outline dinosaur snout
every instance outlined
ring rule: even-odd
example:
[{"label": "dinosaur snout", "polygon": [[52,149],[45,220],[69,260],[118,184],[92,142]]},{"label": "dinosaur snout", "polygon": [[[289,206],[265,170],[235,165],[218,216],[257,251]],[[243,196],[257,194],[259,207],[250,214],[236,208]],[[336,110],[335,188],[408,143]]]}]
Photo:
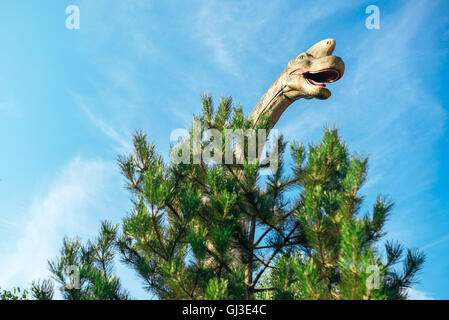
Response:
[{"label": "dinosaur snout", "polygon": [[343,61],[340,57],[336,56],[324,56],[324,57],[317,59],[312,60],[312,62],[310,68],[310,72],[316,72],[322,70],[331,70],[339,74],[335,77],[331,79],[333,81],[327,81],[329,82],[333,82],[339,80],[343,75],[345,71],[345,65]]},{"label": "dinosaur snout", "polygon": [[333,39],[326,39],[317,43],[307,50],[307,53],[311,55],[315,58],[321,58],[326,56],[330,56],[332,54],[334,50],[336,45],[336,41]]},{"label": "dinosaur snout", "polygon": [[336,45],[336,41],[332,39],[326,39],[319,42],[289,62],[286,71],[287,77],[288,95],[289,99],[296,99],[299,97],[326,99],[331,96],[331,92],[326,86],[327,83],[331,83],[339,80],[343,75],[345,71],[345,64],[341,58],[332,55]]}]

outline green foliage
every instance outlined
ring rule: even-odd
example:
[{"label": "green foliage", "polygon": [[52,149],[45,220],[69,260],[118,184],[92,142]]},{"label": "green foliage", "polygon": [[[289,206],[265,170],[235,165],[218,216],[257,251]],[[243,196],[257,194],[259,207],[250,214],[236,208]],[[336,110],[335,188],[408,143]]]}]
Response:
[{"label": "green foliage", "polygon": [[0,300],[28,300],[28,292],[27,290],[23,290],[18,287],[16,287],[11,290],[0,290]]},{"label": "green foliage", "polygon": [[209,280],[204,297],[205,300],[223,300],[227,299],[228,296],[227,291],[228,284],[228,280],[222,279],[214,278]]},{"label": "green foliage", "polygon": [[[100,233],[94,241],[89,241],[84,245],[77,239],[64,239],[62,248],[60,252],[60,256],[49,262],[49,267],[53,277],[59,285],[60,291],[64,299],[71,300],[119,300],[128,298],[127,292],[122,289],[120,281],[113,275],[113,264],[116,251],[115,251],[117,232],[117,225],[113,225],[106,221],[101,224]],[[32,286],[35,298],[40,299],[51,299],[53,296],[53,285],[48,280]],[[67,284],[69,281],[69,273],[71,265],[79,269],[79,288],[70,288]]]},{"label": "green foliage", "polygon": [[[165,165],[161,156],[156,154],[154,145],[148,143],[144,134],[137,133],[134,140],[135,151],[133,155],[120,158],[119,163],[133,197],[135,205],[134,213],[125,219],[123,224],[124,232],[120,242],[123,260],[137,270],[149,289],[161,298],[192,299],[270,298],[281,299],[357,299],[404,298],[406,290],[423,261],[418,253],[412,254],[406,263],[405,277],[399,277],[388,264],[383,262],[374,245],[384,235],[383,228],[393,204],[379,197],[371,216],[359,217],[358,212],[364,198],[357,195],[366,178],[368,158],[350,156],[337,131],[326,129],[321,142],[306,149],[303,145],[294,144],[291,148],[294,166],[292,176],[285,174],[284,155],[286,144],[281,136],[279,143],[278,169],[262,183],[259,175],[262,165],[249,163],[216,165],[208,163]],[[222,133],[226,129],[249,129],[253,125],[243,114],[241,107],[232,107],[232,98],[222,98],[216,111],[211,96],[202,96],[203,112],[194,118],[201,123],[201,135],[208,129],[219,129]],[[373,268],[379,268],[379,275],[383,280],[381,288],[371,290],[366,287]],[[397,261],[400,257],[397,247],[390,247],[390,259]],[[268,127],[269,115],[260,120],[259,130]],[[210,141],[202,140],[201,150],[208,148]]]},{"label": "green foliage", "polygon": [[33,282],[32,285],[31,289],[33,296],[36,300],[52,300],[54,295],[54,286],[53,282],[49,279],[44,279],[46,280],[42,280],[35,282]]},{"label": "green foliage", "polygon": [[[50,263],[50,269],[65,299],[125,299],[129,296],[121,287],[120,282],[112,273],[115,251],[119,252],[122,261],[137,273],[147,290],[161,299],[405,299],[407,290],[414,282],[424,262],[424,255],[418,251],[406,250],[396,242],[386,242],[384,253],[379,250],[379,242],[385,234],[383,229],[394,204],[382,197],[378,198],[370,214],[362,217],[359,212],[363,201],[360,191],[366,178],[368,159],[357,155],[351,155],[335,129],[325,129],[322,142],[308,147],[295,143],[291,145],[291,166],[287,174],[284,158],[287,144],[281,135],[278,142],[277,168],[270,176],[262,177],[260,171],[268,165],[261,163],[236,163],[237,155],[233,154],[234,164],[227,164],[224,153],[221,164],[197,161],[192,143],[195,132],[204,137],[205,130],[216,129],[222,133],[222,142],[226,141],[225,129],[244,130],[253,128],[253,124],[243,113],[241,106],[233,106],[231,98],[222,98],[215,110],[211,96],[203,95],[202,100],[202,114],[193,117],[201,126],[191,128],[191,137],[172,147],[178,157],[188,150],[190,163],[166,164],[142,131],[134,135],[134,149],[132,154],[119,157],[118,163],[132,197],[132,212],[123,219],[121,233],[117,234],[117,227],[103,222],[98,239],[83,246],[79,240],[65,240],[59,257]],[[66,289],[67,267],[71,265],[79,266],[81,289]],[[33,286],[32,292],[37,299],[52,298],[53,290],[49,283],[41,283]],[[263,115],[259,120],[256,130],[268,129],[271,116]],[[199,152],[209,150],[213,141],[202,138]],[[242,152],[247,160],[249,142],[245,139]],[[402,272],[398,271],[397,264],[402,261],[404,266]]]},{"label": "green foliage", "polygon": [[[282,179],[280,172],[271,182],[271,188],[276,188],[276,195],[260,187],[259,165],[246,163],[218,165],[202,162],[195,164],[164,164],[161,156],[156,154],[154,145],[148,143],[144,134],[139,131],[134,137],[135,154],[119,158],[119,164],[134,199],[134,212],[123,220],[123,235],[118,243],[124,261],[136,270],[150,290],[162,299],[200,299],[214,297],[232,299],[251,298],[260,277],[266,269],[261,267],[263,261],[258,254],[256,246],[262,243],[265,238],[277,236],[284,239],[281,246],[286,244],[291,237],[285,237],[285,222],[294,218],[294,213],[281,212],[287,206],[281,198],[288,187],[276,184]],[[253,123],[243,115],[242,108],[233,106],[231,98],[222,98],[216,111],[210,96],[202,96],[203,114],[194,118],[201,123],[201,135],[208,129],[219,129],[225,142],[225,129],[250,129]],[[260,228],[265,228],[265,235],[257,239],[255,231]],[[202,139],[201,151],[207,149],[211,142]],[[268,127],[267,116],[259,126],[260,130]],[[279,248],[273,249],[271,254],[278,255]],[[191,161],[194,151],[190,145]],[[247,155],[247,144],[243,152]]]},{"label": "green foliage", "polygon": [[406,299],[406,291],[412,284],[424,261],[424,255],[418,251],[408,250],[404,262],[404,270],[401,275],[393,267],[403,256],[403,247],[396,243],[387,242],[385,247],[386,261],[374,245],[384,236],[383,227],[393,206],[390,202],[379,196],[373,208],[372,214],[361,217],[359,213],[363,198],[358,193],[366,178],[368,159],[355,155],[351,157],[336,130],[325,129],[323,139],[318,145],[309,147],[309,151],[306,156],[304,146],[293,145],[292,153],[296,166],[294,170],[297,184],[302,189],[301,200],[303,204],[296,213],[299,226],[297,236],[301,241],[296,253],[287,252],[278,258],[265,283],[273,289],[271,293],[262,297],[281,299]]}]

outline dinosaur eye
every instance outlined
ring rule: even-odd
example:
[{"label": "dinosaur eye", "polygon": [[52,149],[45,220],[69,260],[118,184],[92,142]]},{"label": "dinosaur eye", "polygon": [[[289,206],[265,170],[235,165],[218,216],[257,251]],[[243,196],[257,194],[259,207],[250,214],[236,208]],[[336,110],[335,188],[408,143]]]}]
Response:
[{"label": "dinosaur eye", "polygon": [[303,55],[302,55],[298,58],[301,60],[302,60],[306,57]]}]

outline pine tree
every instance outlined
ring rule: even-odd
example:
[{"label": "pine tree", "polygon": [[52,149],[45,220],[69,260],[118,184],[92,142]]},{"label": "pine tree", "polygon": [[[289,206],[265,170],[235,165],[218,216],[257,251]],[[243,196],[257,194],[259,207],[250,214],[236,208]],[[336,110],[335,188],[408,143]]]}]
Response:
[{"label": "pine tree", "polygon": [[[78,239],[64,239],[62,248],[59,256],[49,262],[49,268],[54,280],[58,283],[61,294],[64,299],[71,300],[119,300],[128,299],[129,295],[122,287],[120,280],[114,274],[114,261],[117,252],[116,248],[117,236],[117,226],[106,221],[102,222],[99,234],[97,238],[84,244]],[[46,279],[32,284],[31,290],[34,298],[38,300],[49,300],[53,299],[54,293],[54,285],[52,279]],[[79,284],[79,288],[75,287]]]},{"label": "pine tree", "polygon": [[262,298],[289,299],[406,299],[407,290],[413,283],[416,275],[420,270],[424,261],[424,254],[415,250],[407,250],[403,263],[402,273],[394,267],[404,254],[404,248],[397,242],[385,242],[384,260],[376,243],[385,235],[383,228],[394,204],[379,196],[370,213],[362,217],[359,212],[364,198],[358,194],[366,178],[368,159],[356,155],[350,156],[346,147],[339,136],[337,130],[325,129],[323,140],[317,146],[310,146],[307,155],[303,145],[292,146],[292,155],[295,161],[294,174],[295,182],[301,191],[301,207],[296,213],[297,220],[300,225],[299,231],[296,236],[301,240],[298,246],[279,257],[264,281],[273,290],[258,297]]},{"label": "pine tree", "polygon": [[26,290],[22,290],[22,289],[18,287],[15,287],[11,290],[1,290],[1,287],[0,290],[0,300],[27,300],[29,292]]},{"label": "pine tree", "polygon": [[[294,208],[288,208],[282,197],[288,187],[279,175],[273,177],[267,190],[262,190],[259,185],[259,164],[208,164],[202,159],[200,164],[193,164],[193,149],[190,155],[190,163],[165,165],[160,155],[156,154],[154,145],[148,143],[144,133],[136,133],[134,140],[134,154],[120,159],[119,163],[134,199],[134,212],[123,221],[123,236],[119,243],[124,261],[133,267],[144,280],[148,289],[162,299],[235,299],[252,298],[259,280],[271,261],[279,253],[280,248],[289,244],[295,228],[292,223]],[[210,129],[217,129],[223,132],[227,129],[251,129],[252,123],[243,116],[242,107],[232,107],[232,98],[222,98],[215,112],[211,97],[203,96],[203,113],[195,118],[201,125],[201,132]],[[272,258],[266,261],[258,254],[259,246],[266,237],[278,235],[278,247],[271,249]],[[268,121],[262,121],[257,130],[268,127]],[[203,141],[202,149],[208,148],[212,141]],[[257,236],[258,229],[265,229],[264,234]],[[281,140],[281,150],[286,145]]]},{"label": "pine tree", "polygon": [[[393,203],[382,197],[378,198],[371,213],[364,216],[359,215],[363,199],[359,192],[366,178],[368,159],[357,155],[351,155],[335,129],[325,129],[322,141],[306,149],[304,145],[294,144],[290,147],[293,160],[291,172],[287,172],[284,157],[287,145],[282,136],[279,139],[275,171],[265,177],[260,173],[268,164],[248,161],[248,140],[242,150],[235,148],[232,164],[226,163],[225,154],[217,155],[223,164],[202,160],[195,164],[195,149],[192,142],[196,130],[193,124],[189,137],[172,147],[173,154],[188,160],[183,163],[166,163],[143,132],[137,132],[134,137],[134,149],[132,154],[119,157],[118,163],[132,197],[132,212],[123,219],[121,235],[117,235],[117,227],[103,222],[99,237],[85,246],[81,245],[79,240],[65,240],[60,257],[50,263],[50,269],[65,299],[125,299],[129,296],[122,288],[119,280],[111,275],[115,249],[119,251],[122,261],[133,269],[143,281],[145,289],[161,299],[404,299],[424,263],[424,254],[415,250],[406,250],[396,242],[386,242],[383,251],[378,246],[384,234],[384,226],[393,207]],[[199,123],[201,137],[209,129],[219,129],[222,146],[226,141],[225,129],[252,129],[253,123],[244,116],[241,106],[233,106],[231,98],[222,98],[216,111],[211,96],[202,96],[202,114],[194,116],[194,123]],[[66,271],[69,265],[79,265],[81,290],[66,289],[67,276]],[[35,297],[47,298],[53,296],[50,284],[37,283],[32,291]],[[216,138],[201,139],[201,150],[210,151]],[[258,122],[257,132],[268,128],[269,114]],[[240,165],[236,160],[242,152],[245,157]],[[402,273],[396,266],[403,259]]]},{"label": "pine tree", "polygon": [[[321,143],[310,147],[307,155],[303,145],[293,145],[292,152],[295,164],[291,175],[286,174],[284,168],[284,152],[287,144],[280,138],[277,170],[263,182],[260,174],[262,164],[208,164],[204,162],[193,164],[193,149],[188,164],[164,164],[162,157],[156,153],[154,145],[147,142],[146,135],[140,132],[134,137],[134,155],[120,158],[119,163],[134,200],[134,212],[123,221],[123,235],[119,243],[124,261],[135,269],[145,282],[147,289],[163,299],[251,299],[259,297],[298,299],[403,299],[425,259],[421,252],[407,250],[403,275],[398,274],[394,267],[403,254],[402,245],[388,242],[385,247],[387,260],[383,262],[375,244],[382,238],[384,225],[393,205],[379,196],[371,216],[360,217],[359,212],[363,197],[358,193],[366,177],[367,159],[355,155],[351,157],[336,130],[326,129]],[[213,128],[223,132],[227,129],[249,129],[253,125],[243,114],[241,107],[232,107],[232,98],[222,98],[216,112],[210,96],[203,96],[203,113],[193,119],[201,123],[201,132]],[[266,118],[256,129],[265,129],[269,126]],[[201,149],[208,148],[211,141],[205,139]],[[187,139],[183,143],[190,145],[191,141]]]}]

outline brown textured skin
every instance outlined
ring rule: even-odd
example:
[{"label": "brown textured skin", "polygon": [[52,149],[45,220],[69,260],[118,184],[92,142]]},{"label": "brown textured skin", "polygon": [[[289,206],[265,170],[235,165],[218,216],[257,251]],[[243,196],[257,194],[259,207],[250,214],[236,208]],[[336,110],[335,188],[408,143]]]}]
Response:
[{"label": "brown textured skin", "polygon": [[[275,126],[284,111],[295,101],[301,98],[309,99],[314,98],[322,100],[328,99],[332,93],[325,87],[313,85],[302,75],[306,72],[314,72],[331,69],[339,72],[339,77],[331,82],[339,80],[343,75],[345,70],[345,66],[342,59],[332,55],[336,44],[335,40],[331,39],[326,39],[319,42],[289,62],[286,68],[273,83],[257,104],[250,115],[254,127],[256,126],[262,114],[271,114],[269,127],[267,133]],[[250,242],[253,243],[255,234],[256,222],[255,218],[251,222],[248,218],[241,221],[243,231]],[[248,287],[247,298],[249,298],[254,289],[255,283],[253,283],[253,269],[250,264],[246,264],[245,275],[245,282]],[[251,254],[241,249],[233,250],[234,260],[237,263],[252,260]]]},{"label": "brown textured skin", "polygon": [[270,125],[270,131],[275,125],[284,111],[295,101],[301,98],[309,99],[314,98],[322,100],[327,99],[331,96],[331,92],[325,87],[316,86],[307,81],[303,74],[305,72],[314,72],[327,69],[332,69],[339,72],[340,76],[336,81],[342,77],[345,70],[345,66],[342,59],[332,55],[336,44],[335,40],[331,39],[326,39],[319,42],[310,48],[305,52],[300,54],[288,63],[287,67],[273,83],[257,104],[250,115],[250,119],[254,122],[255,127],[259,119],[262,114],[271,114]]}]

